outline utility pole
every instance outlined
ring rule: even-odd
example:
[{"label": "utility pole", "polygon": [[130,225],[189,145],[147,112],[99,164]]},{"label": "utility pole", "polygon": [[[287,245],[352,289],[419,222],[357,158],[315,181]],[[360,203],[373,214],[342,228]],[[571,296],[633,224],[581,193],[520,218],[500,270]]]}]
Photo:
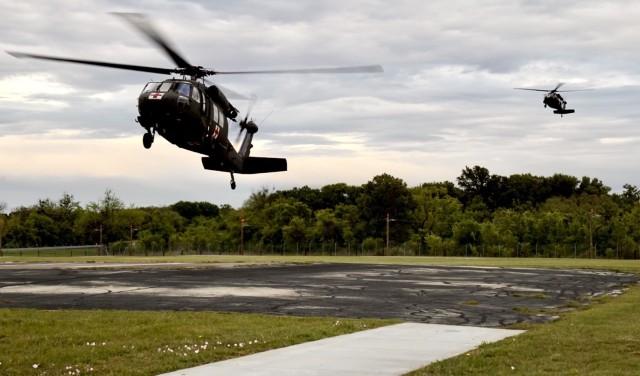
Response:
[{"label": "utility pole", "polygon": [[387,213],[386,220],[386,246],[385,250],[384,255],[387,256],[390,254],[389,242],[390,222],[389,213]]},{"label": "utility pole", "polygon": [[103,243],[103,228],[102,224],[100,224],[99,231],[99,247],[100,245],[99,251],[99,255],[102,255],[104,250]]},{"label": "utility pole", "polygon": [[4,227],[4,219],[2,218],[2,214],[0,214],[0,257],[3,256],[2,245],[2,238]]},{"label": "utility pole", "polygon": [[130,257],[132,255],[133,243],[133,239],[132,241],[133,235],[133,226],[134,225],[130,224],[130,240],[129,253]]},{"label": "utility pole", "polygon": [[5,221],[3,217],[4,215],[3,213],[6,208],[6,203],[2,202],[0,202],[0,256],[3,256],[2,245],[2,238],[4,229],[4,225]]},{"label": "utility pole", "polygon": [[241,218],[240,220],[241,224],[240,239],[240,245],[239,254],[242,255],[244,254],[244,236],[243,231],[245,224],[244,225],[245,219],[246,218]]},{"label": "utility pole", "polygon": [[589,218],[589,258],[597,258],[597,256],[595,250],[593,246],[593,219],[599,217],[600,217],[600,215],[596,213],[595,213],[593,208],[590,209]]},{"label": "utility pole", "polygon": [[589,259],[594,258],[593,255],[593,217],[595,216],[593,207],[590,209],[589,218]]}]

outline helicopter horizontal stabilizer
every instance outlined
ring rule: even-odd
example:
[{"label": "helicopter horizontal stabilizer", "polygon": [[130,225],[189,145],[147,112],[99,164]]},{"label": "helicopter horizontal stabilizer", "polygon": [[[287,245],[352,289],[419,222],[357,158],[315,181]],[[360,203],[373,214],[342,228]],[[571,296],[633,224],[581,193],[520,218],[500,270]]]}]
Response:
[{"label": "helicopter horizontal stabilizer", "polygon": [[[244,162],[242,171],[233,171],[234,173],[241,174],[254,174],[287,171],[287,160],[283,158],[255,157],[248,157]],[[209,157],[203,157],[202,159],[203,167],[208,170],[212,170],[226,172],[231,172],[228,166],[219,162],[217,159]]]},{"label": "helicopter horizontal stabilizer", "polygon": [[557,114],[568,114],[573,113],[576,111],[573,109],[566,109],[562,110],[554,110],[554,113]]}]

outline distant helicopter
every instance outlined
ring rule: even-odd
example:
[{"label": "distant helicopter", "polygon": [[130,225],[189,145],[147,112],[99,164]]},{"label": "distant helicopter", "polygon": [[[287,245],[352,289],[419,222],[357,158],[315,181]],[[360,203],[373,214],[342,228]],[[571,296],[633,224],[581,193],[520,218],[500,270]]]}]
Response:
[{"label": "distant helicopter", "polygon": [[[234,174],[253,174],[287,171],[287,162],[284,158],[250,157],[253,135],[258,131],[258,127],[249,117],[250,107],[243,119],[239,123],[238,141],[242,132],[247,131],[238,151],[234,148],[228,137],[229,120],[235,122],[239,111],[230,104],[222,89],[210,83],[207,87],[204,77],[219,74],[325,73],[370,73],[384,71],[380,65],[333,68],[221,72],[192,65],[179,55],[153,27],[144,14],[132,13],[113,13],[128,22],[141,32],[165,52],[179,67],[171,69],[64,58],[17,52],[6,52],[17,58],[31,58],[83,64],[160,74],[176,74],[182,77],[147,83],[138,98],[138,109],[139,115],[136,120],[147,132],[143,136],[143,146],[148,149],[151,147],[156,133],[181,148],[205,155],[202,159],[204,169],[228,172],[231,176],[231,188],[236,189]],[[256,100],[253,98],[249,107]]]},{"label": "distant helicopter", "polygon": [[573,109],[566,109],[567,101],[558,93],[562,92],[566,92],[581,91],[590,90],[592,89],[574,90],[569,90],[559,91],[558,89],[565,84],[563,83],[558,83],[556,87],[552,90],[544,89],[522,88],[513,88],[519,90],[525,90],[534,91],[547,92],[543,100],[544,105],[545,109],[548,106],[554,109],[554,114],[560,114],[562,118],[564,114],[574,113],[576,111]]}]

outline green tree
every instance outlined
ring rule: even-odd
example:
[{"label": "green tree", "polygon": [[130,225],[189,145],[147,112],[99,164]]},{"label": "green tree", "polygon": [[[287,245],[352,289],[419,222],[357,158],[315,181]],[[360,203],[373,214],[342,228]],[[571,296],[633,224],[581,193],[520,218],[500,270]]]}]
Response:
[{"label": "green tree", "polygon": [[36,244],[37,242],[34,228],[26,226],[26,221],[30,214],[35,209],[24,207],[19,207],[10,213],[6,218],[4,227],[5,241],[6,246],[12,248],[21,247],[25,247],[32,244]]},{"label": "green tree", "polygon": [[332,209],[337,207],[339,205],[357,205],[358,199],[362,192],[362,187],[351,186],[344,183],[329,184],[321,188],[319,195],[320,207]]},{"label": "green tree", "polygon": [[548,191],[547,198],[558,197],[558,196],[567,198],[575,194],[578,183],[578,179],[575,177],[563,174],[555,174],[550,177],[545,179],[545,184],[548,188],[545,190]]},{"label": "green tree", "polygon": [[276,192],[275,196],[276,199],[281,198],[289,199],[295,201],[300,202],[312,210],[318,210],[324,208],[324,206],[320,197],[320,190],[316,189],[310,187],[306,185],[302,187],[296,187],[289,190]]},{"label": "green tree", "polygon": [[283,231],[284,226],[289,225],[293,218],[298,217],[306,221],[311,218],[311,209],[305,204],[292,198],[279,198],[264,208],[263,215],[263,219],[261,231],[263,242],[266,244],[275,244],[280,243],[284,240]]},{"label": "green tree", "polygon": [[176,236],[184,230],[186,219],[174,211],[168,208],[153,208],[149,211],[147,221],[140,227],[144,228],[138,232],[138,238],[145,249],[150,249],[154,251],[164,251],[171,245],[169,241],[177,239]]},{"label": "green tree", "polygon": [[614,194],[614,199],[617,199],[625,211],[630,211],[635,206],[640,205],[640,191],[637,186],[629,184],[623,184],[624,191],[621,195]]},{"label": "green tree", "polygon": [[591,179],[591,178],[584,176],[580,182],[578,187],[576,191],[577,194],[600,195],[606,195],[612,189],[604,185],[603,182],[596,178]]},{"label": "green tree", "polygon": [[426,246],[426,236],[431,235],[436,235],[442,239],[451,238],[453,234],[453,227],[462,217],[462,204],[457,198],[451,197],[448,193],[449,191],[445,185],[438,183],[424,185],[410,189],[415,203],[415,207],[411,213],[411,219],[419,235],[421,244]]},{"label": "green tree", "polygon": [[317,211],[316,211],[314,216],[315,222],[313,229],[313,234],[317,241],[325,242],[326,241],[332,242],[337,241],[340,235],[340,223],[336,217],[333,209],[322,209]]},{"label": "green tree", "polygon": [[129,225],[126,221],[121,221],[120,216],[124,208],[124,203],[115,195],[111,189],[106,189],[104,193],[103,198],[99,201],[89,203],[86,209],[89,214],[90,223],[89,227],[96,228],[101,228],[102,238],[103,244],[109,244],[116,241],[128,238],[127,234]]},{"label": "green tree", "polygon": [[291,219],[288,225],[285,225],[282,229],[284,238],[287,243],[292,244],[301,245],[305,248],[307,241],[308,237],[307,226],[306,221],[300,217],[296,216]]},{"label": "green tree", "polygon": [[508,200],[508,204],[503,207],[524,208],[533,208],[545,200],[548,193],[545,179],[529,174],[516,174],[509,176],[508,181],[509,190],[507,194]]},{"label": "green tree", "polygon": [[481,233],[481,224],[475,220],[471,218],[463,218],[462,220],[456,223],[453,227],[453,238],[461,245],[468,245],[466,244],[475,245],[480,244],[482,240]]},{"label": "green tree", "polygon": [[198,216],[184,229],[182,242],[187,248],[200,254],[204,251],[209,251],[213,249],[219,248],[221,244],[226,240],[221,236],[221,232],[219,230],[219,222],[218,218],[207,218],[203,216]]},{"label": "green tree", "polygon": [[348,204],[338,204],[335,208],[334,213],[341,226],[340,229],[343,241],[350,243],[359,238],[362,239],[364,231],[364,223],[360,221],[360,217],[358,208],[356,205]]},{"label": "green tree", "polygon": [[376,176],[370,181],[363,186],[363,191],[358,200],[358,207],[360,211],[361,218],[367,225],[367,231],[365,235],[383,239],[386,237],[387,215],[393,222],[393,229],[391,239],[401,243],[409,239],[409,237],[412,225],[410,215],[415,206],[412,195],[405,182],[398,178],[386,174]]},{"label": "green tree", "polygon": [[461,175],[456,179],[458,184],[462,190],[466,200],[467,200],[475,196],[479,196],[483,198],[487,195],[487,189],[491,176],[488,169],[477,165],[471,168],[467,166],[463,169]]},{"label": "green tree", "polygon": [[210,218],[215,217],[219,215],[219,208],[217,205],[207,202],[194,202],[180,201],[168,207],[172,210],[176,212],[185,218],[190,221],[195,218],[201,216]]}]

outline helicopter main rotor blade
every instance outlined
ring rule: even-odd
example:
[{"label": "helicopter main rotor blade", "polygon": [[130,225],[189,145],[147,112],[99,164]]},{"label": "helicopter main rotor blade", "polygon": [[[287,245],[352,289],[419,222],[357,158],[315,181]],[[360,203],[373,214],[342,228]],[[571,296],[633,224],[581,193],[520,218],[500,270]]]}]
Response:
[{"label": "helicopter main rotor blade", "polygon": [[304,69],[267,70],[255,71],[230,71],[224,72],[218,71],[214,71],[210,74],[229,74],[227,75],[236,74],[287,74],[291,73],[296,74],[313,74],[336,73],[340,74],[347,73],[379,73],[384,71],[381,65],[370,65],[368,66],[358,66],[350,67],[328,68]]},{"label": "helicopter main rotor blade", "polygon": [[558,83],[556,87],[552,90],[550,91],[553,92],[557,92],[560,87],[564,85],[564,83]]},{"label": "helicopter main rotor blade", "polygon": [[169,44],[151,24],[145,14],[137,13],[124,13],[114,12],[111,14],[121,17],[150,39],[169,55],[174,62],[181,68],[191,68],[192,66],[179,54]]},{"label": "helicopter main rotor blade", "polygon": [[522,90],[535,91],[544,92],[548,92],[551,90],[541,89],[525,88],[515,88],[513,89]]},{"label": "helicopter main rotor blade", "polygon": [[559,90],[555,92],[569,92],[586,91],[590,91],[595,89],[576,89],[574,90]]},{"label": "helicopter main rotor blade", "polygon": [[217,87],[223,92],[228,99],[250,100],[251,98],[250,97],[230,89],[227,87],[211,81],[205,78],[204,77],[204,81],[207,86],[209,86],[213,85]]},{"label": "helicopter main rotor blade", "polygon": [[173,69],[152,67],[135,65],[113,63],[96,61],[76,59],[65,58],[42,55],[17,52],[9,51],[5,51],[9,54],[17,58],[30,58],[55,61],[81,64],[105,67],[128,70],[162,74],[167,74],[178,73],[180,70]]},{"label": "helicopter main rotor blade", "polygon": [[560,90],[552,89],[554,90],[543,89],[523,88],[515,88],[513,89],[522,90],[536,91],[543,92],[550,92],[548,93],[555,92],[569,92],[586,91],[590,91],[595,89],[585,89],[565,90]]}]

